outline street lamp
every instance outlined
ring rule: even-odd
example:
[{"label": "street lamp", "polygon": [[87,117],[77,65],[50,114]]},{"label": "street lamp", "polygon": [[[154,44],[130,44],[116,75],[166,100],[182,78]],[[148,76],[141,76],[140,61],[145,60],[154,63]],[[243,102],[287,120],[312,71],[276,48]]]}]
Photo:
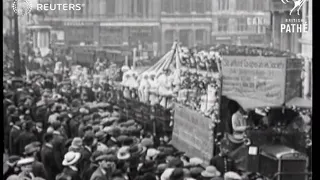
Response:
[{"label": "street lamp", "polygon": [[[13,5],[13,1],[9,1],[8,14],[7,16],[10,22],[10,30],[14,37],[14,74],[17,77],[21,77],[21,69],[20,54],[19,39],[19,35],[18,18],[18,14],[13,12],[12,5]],[[14,29],[12,27],[12,19],[14,22]],[[13,29],[14,31],[14,33],[12,33],[12,31]],[[18,3],[18,1],[15,2]]]},{"label": "street lamp", "polygon": [[14,17],[14,13],[12,7],[12,1],[8,1],[7,3],[9,4],[8,7],[6,17],[7,17],[9,21],[10,35],[14,34],[13,33],[12,22]]}]

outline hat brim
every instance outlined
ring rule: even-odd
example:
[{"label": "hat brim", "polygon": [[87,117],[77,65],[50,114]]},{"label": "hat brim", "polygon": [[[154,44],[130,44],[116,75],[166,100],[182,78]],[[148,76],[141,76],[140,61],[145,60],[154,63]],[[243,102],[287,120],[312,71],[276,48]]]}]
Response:
[{"label": "hat brim", "polygon": [[218,171],[214,172],[216,173],[212,173],[205,171],[203,172],[201,172],[201,176],[209,178],[218,177],[222,174]]},{"label": "hat brim", "polygon": [[78,162],[79,158],[80,160],[81,154],[79,153],[75,153],[75,156],[72,161],[68,162],[67,160],[66,162],[66,159],[63,160],[62,165],[64,166],[68,166],[73,165]]},{"label": "hat brim", "polygon": [[117,153],[117,158],[120,160],[128,160],[130,158],[130,154],[128,153],[125,154],[127,155],[122,155],[119,153]]},{"label": "hat brim", "polygon": [[17,166],[23,166],[32,164],[35,160],[34,158],[24,158],[26,159],[22,159],[17,162]]},{"label": "hat brim", "polygon": [[33,148],[28,151],[23,152],[24,156],[25,155],[31,154],[35,152],[39,152],[40,151],[40,147],[35,147]]},{"label": "hat brim", "polygon": [[146,152],[147,150],[147,148],[142,146],[140,147],[142,148],[138,148],[140,149],[136,152],[132,153],[132,156],[140,156]]},{"label": "hat brim", "polygon": [[95,162],[103,161],[104,160],[108,161],[109,159],[108,155],[104,155],[106,154],[98,156],[95,160]]},{"label": "hat brim", "polygon": [[233,143],[237,144],[245,142],[244,141],[244,136],[239,134],[240,135],[236,134],[234,135],[228,134],[227,137],[228,135],[228,140],[229,140]]}]

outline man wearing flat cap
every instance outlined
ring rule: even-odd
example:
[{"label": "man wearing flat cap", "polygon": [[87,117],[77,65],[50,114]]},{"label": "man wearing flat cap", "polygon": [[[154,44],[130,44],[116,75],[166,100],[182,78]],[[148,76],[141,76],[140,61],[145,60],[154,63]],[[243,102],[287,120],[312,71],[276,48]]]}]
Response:
[{"label": "man wearing flat cap", "polygon": [[97,161],[96,162],[96,158],[104,154],[102,151],[94,151],[90,159],[91,162],[88,169],[87,169],[82,173],[84,174],[82,180],[90,180],[90,179],[92,175],[99,167],[99,165]]},{"label": "man wearing flat cap", "polygon": [[56,162],[58,162],[60,168],[62,169],[62,165],[61,164],[64,157],[64,153],[66,152],[65,143],[66,139],[63,134],[62,134],[60,130],[61,126],[61,122],[59,121],[57,121],[52,124],[53,131],[52,134],[53,134],[53,138],[52,142],[54,153],[53,151],[53,155],[54,157]]},{"label": "man wearing flat cap", "polygon": [[22,123],[20,119],[17,115],[13,115],[15,116],[11,116],[11,122],[13,125],[10,131],[9,138],[9,153],[14,155],[18,155],[19,153],[16,142],[17,139],[22,132],[21,127],[21,123]]},{"label": "man wearing flat cap", "polygon": [[19,155],[23,155],[24,150],[25,146],[33,142],[37,141],[37,138],[32,131],[33,131],[34,125],[32,121],[27,121],[25,124],[25,128],[23,132],[18,136],[16,140],[17,145],[16,149],[17,147],[19,150]]},{"label": "man wearing flat cap", "polygon": [[61,172],[62,170],[62,160],[59,158],[55,158],[54,154],[53,141],[53,135],[52,133],[48,133],[44,135],[44,145],[42,146],[41,153],[41,157],[42,163],[43,163],[46,170],[48,176],[47,180],[55,180],[55,176]]},{"label": "man wearing flat cap", "polygon": [[14,155],[9,157],[7,162],[6,163],[7,167],[8,165],[8,169],[4,172],[3,177],[3,179],[7,179],[10,176],[14,174],[17,174],[18,173],[17,169],[18,170],[17,166],[16,166],[18,161],[22,158],[21,157]]},{"label": "man wearing flat cap", "polygon": [[26,146],[25,145],[25,149],[24,153],[25,157],[34,158],[34,161],[32,163],[32,172],[35,176],[36,177],[40,177],[46,179],[47,179],[47,173],[44,167],[43,163],[37,160],[37,154],[40,150],[40,143],[34,142],[32,143],[31,143]]},{"label": "man wearing flat cap", "polygon": [[83,173],[90,165],[90,158],[93,152],[93,148],[97,141],[95,135],[94,136],[93,132],[89,132],[84,135],[83,142],[84,148],[82,148],[80,152],[81,154],[81,158],[79,164],[80,172],[82,172],[81,177],[82,179],[84,175]]},{"label": "man wearing flat cap", "polygon": [[96,162],[98,162],[99,166],[95,172],[92,175],[90,179],[91,180],[108,180],[111,178],[112,174],[116,167],[115,161],[116,163],[116,157],[113,155],[101,155],[96,158]]}]

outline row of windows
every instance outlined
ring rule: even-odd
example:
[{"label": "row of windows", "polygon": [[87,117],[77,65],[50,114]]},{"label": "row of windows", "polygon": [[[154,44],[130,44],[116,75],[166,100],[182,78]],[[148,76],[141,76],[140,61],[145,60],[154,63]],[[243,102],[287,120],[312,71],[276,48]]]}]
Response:
[{"label": "row of windows", "polygon": [[[172,13],[176,12],[187,13],[194,12],[203,13],[207,11],[211,11],[212,0],[162,0],[162,10],[163,12]],[[252,9],[249,5],[251,0],[236,0],[236,10],[249,11],[249,10],[260,11],[266,10],[266,2],[268,1],[262,0],[253,0],[252,3]],[[216,0],[217,4],[218,10],[229,10],[229,4],[230,4],[229,0]]]},{"label": "row of windows", "polygon": [[252,9],[254,11],[263,11],[267,10],[267,5],[268,1],[264,0],[253,0],[252,3],[252,8],[249,6],[250,2],[250,0],[236,0],[236,10],[245,11],[250,11]]},{"label": "row of windows", "polygon": [[[199,29],[195,31],[195,41],[203,41],[205,39],[208,32],[209,31],[207,31],[203,29]],[[177,34],[174,33],[178,33],[177,32],[173,30],[169,30],[165,32],[165,41],[172,41],[172,39],[176,39]],[[179,32],[179,36],[191,36],[189,35],[193,32],[190,30],[180,30]]]},{"label": "row of windows", "polygon": [[218,9],[221,10],[228,10],[229,8],[229,0],[218,0]]},{"label": "row of windows", "polygon": [[[129,3],[123,1],[109,0],[69,0],[72,1],[67,3],[83,4],[84,5],[81,10],[77,11],[48,11],[48,15],[58,17],[58,16],[71,17],[115,17],[119,16],[124,17],[156,17],[156,11],[152,7],[156,0],[129,0]],[[195,12],[200,13],[211,12],[212,6],[212,0],[161,0],[161,12],[172,13],[178,12],[181,13],[186,13]],[[250,10],[250,0],[236,0],[236,10]],[[252,10],[265,10],[266,1],[264,0],[252,0]],[[229,0],[214,0],[217,4],[218,10],[228,10],[230,6]],[[53,4],[63,4],[67,0],[51,0],[50,3]]]},{"label": "row of windows", "polygon": [[[209,41],[210,37],[210,32],[204,29],[199,29],[195,31],[194,38],[195,38],[193,42],[192,37],[192,33],[194,33],[190,30],[180,30],[179,32],[172,30],[167,30],[165,33],[164,40],[165,38],[165,46],[166,50],[170,50],[172,46],[172,39],[176,39],[180,41],[184,46],[192,46],[196,44],[199,45],[206,45],[210,43]],[[195,44],[191,44],[191,42],[193,43]]]},{"label": "row of windows", "polygon": [[212,1],[210,0],[162,0],[162,12],[171,13],[177,12],[184,13],[196,12],[199,13],[204,13],[208,11],[210,12],[211,11]]},{"label": "row of windows", "polygon": [[[71,0],[73,3],[82,4],[84,5],[81,10],[77,11],[57,11],[59,10],[52,11],[48,11],[48,15],[55,17],[61,16],[68,17],[155,17],[153,10],[152,12],[152,8],[154,1],[152,0],[131,0],[130,3],[121,3],[115,0]],[[60,3],[67,0],[52,0],[51,4]]]},{"label": "row of windows", "polygon": [[[249,29],[248,23],[246,18],[240,18],[238,19],[237,20],[237,26],[236,31],[240,32],[244,32],[253,31],[257,33],[265,33],[265,26],[261,25],[250,26],[253,27]],[[229,19],[227,18],[219,18],[218,21],[218,32],[228,32],[229,30]]]}]

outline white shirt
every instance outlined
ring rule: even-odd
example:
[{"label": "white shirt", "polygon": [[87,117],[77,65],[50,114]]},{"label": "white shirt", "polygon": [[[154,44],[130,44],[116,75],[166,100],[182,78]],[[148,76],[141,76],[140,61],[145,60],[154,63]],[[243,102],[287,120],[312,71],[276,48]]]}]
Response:
[{"label": "white shirt", "polygon": [[237,112],[232,115],[232,127],[234,131],[238,131],[243,132],[245,129],[247,125],[246,119],[243,116],[238,110]]}]

